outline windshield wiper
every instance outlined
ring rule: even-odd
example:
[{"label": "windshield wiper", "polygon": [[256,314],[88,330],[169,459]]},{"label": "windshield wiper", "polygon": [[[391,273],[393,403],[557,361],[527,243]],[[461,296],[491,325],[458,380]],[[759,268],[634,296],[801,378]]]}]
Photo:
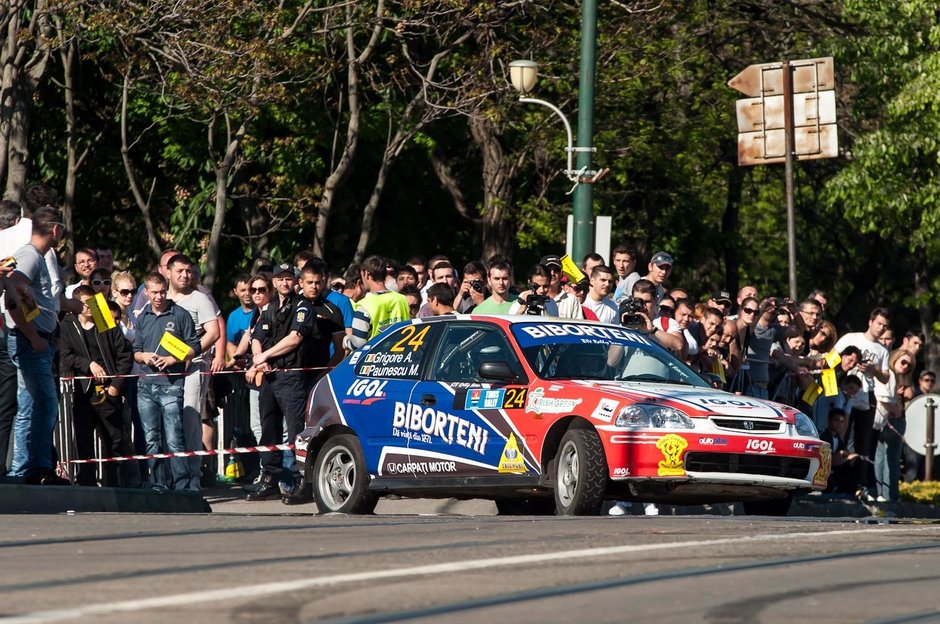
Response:
[{"label": "windshield wiper", "polygon": [[692,383],[685,381],[668,379],[652,374],[638,374],[620,378],[619,381],[634,381],[647,382],[662,383],[693,386]]}]

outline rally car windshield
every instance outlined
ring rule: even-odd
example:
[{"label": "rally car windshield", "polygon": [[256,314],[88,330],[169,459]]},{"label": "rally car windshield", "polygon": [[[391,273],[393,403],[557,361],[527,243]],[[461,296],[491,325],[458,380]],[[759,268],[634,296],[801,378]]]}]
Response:
[{"label": "rally car windshield", "polygon": [[704,380],[665,350],[652,344],[646,337],[631,331],[607,326],[570,323],[542,323],[514,323],[512,330],[530,366],[540,378],[548,380],[571,379],[682,384],[708,388]]}]

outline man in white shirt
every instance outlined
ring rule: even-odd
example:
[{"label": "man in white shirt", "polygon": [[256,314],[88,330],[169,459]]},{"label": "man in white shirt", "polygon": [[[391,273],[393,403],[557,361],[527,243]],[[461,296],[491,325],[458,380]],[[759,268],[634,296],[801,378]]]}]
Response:
[{"label": "man in white shirt", "polygon": [[618,324],[618,308],[608,297],[613,285],[613,271],[605,265],[599,265],[593,268],[590,277],[590,286],[583,305],[592,311],[601,323]]},{"label": "man in white shirt", "polygon": [[[890,316],[886,309],[879,307],[871,312],[867,329],[864,333],[854,332],[843,335],[836,343],[834,350],[841,353],[847,346],[855,346],[861,351],[862,357],[854,370],[848,372],[859,377],[862,382],[862,387],[852,400],[852,410],[850,416],[850,426],[854,443],[854,451],[863,457],[873,458],[873,427],[875,410],[874,385],[875,378],[885,384],[889,380],[888,351],[878,340],[889,326]],[[855,475],[860,486],[869,486],[867,462],[857,462]]]},{"label": "man in white shirt", "polygon": [[[205,375],[214,356],[213,346],[220,336],[218,317],[220,312],[210,297],[193,286],[193,262],[185,254],[177,254],[167,260],[167,270],[170,276],[169,283],[169,298],[182,308],[189,312],[194,322],[201,347],[201,354],[192,361],[185,381],[183,403],[183,430],[186,450],[202,450],[203,442],[202,411],[210,376]],[[202,457],[191,457],[188,462],[190,483],[182,489],[200,490],[200,482]]]}]

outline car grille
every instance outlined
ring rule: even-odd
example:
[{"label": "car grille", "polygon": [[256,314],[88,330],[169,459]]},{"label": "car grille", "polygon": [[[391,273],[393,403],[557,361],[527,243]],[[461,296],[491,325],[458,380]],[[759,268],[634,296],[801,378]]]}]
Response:
[{"label": "car grille", "polygon": [[712,417],[711,420],[716,427],[738,431],[759,432],[763,433],[774,432],[779,432],[785,424],[785,422],[776,420],[762,420],[742,418],[738,419],[717,417]]},{"label": "car grille", "polygon": [[685,467],[688,472],[713,472],[751,474],[800,479],[806,479],[810,466],[810,460],[805,458],[783,457],[768,455],[696,452],[686,454],[685,461]]}]

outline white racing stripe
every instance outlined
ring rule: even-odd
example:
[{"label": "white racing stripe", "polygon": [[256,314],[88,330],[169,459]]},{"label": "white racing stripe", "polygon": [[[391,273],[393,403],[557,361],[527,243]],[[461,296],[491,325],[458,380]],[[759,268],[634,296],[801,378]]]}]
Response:
[{"label": "white racing stripe", "polygon": [[230,601],[314,588],[405,577],[461,572],[491,568],[627,554],[632,553],[724,545],[833,537],[843,535],[931,532],[940,533],[940,527],[881,528],[792,533],[639,545],[625,545],[536,554],[508,556],[451,562],[385,570],[332,575],[313,578],[250,585],[117,602],[93,604],[64,609],[47,610],[0,618],[1,623],[36,623],[53,622],[89,616],[141,611],[200,603]]}]

